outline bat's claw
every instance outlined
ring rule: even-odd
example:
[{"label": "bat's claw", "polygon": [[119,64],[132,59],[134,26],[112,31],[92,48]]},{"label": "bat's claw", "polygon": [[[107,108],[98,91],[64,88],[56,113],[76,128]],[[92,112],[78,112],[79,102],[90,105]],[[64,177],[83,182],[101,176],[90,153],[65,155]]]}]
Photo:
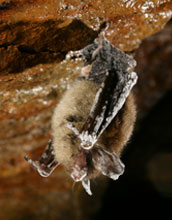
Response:
[{"label": "bat's claw", "polygon": [[93,134],[92,135],[88,134],[88,132],[87,131],[80,133],[75,126],[71,123],[67,123],[67,127],[74,132],[74,133],[80,140],[82,148],[86,150],[90,150],[93,147],[97,140],[97,136]]},{"label": "bat's claw", "polygon": [[93,134],[92,135],[88,134],[88,131],[84,131],[86,132],[82,132],[79,136],[80,140],[81,140],[81,144],[82,148],[86,150],[90,150],[94,145],[97,141],[97,136]]}]

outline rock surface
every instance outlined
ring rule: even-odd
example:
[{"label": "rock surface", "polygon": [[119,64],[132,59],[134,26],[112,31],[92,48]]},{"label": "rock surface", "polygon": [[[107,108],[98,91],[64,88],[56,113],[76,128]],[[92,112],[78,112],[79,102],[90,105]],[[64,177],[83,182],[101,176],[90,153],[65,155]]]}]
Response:
[{"label": "rock surface", "polygon": [[172,22],[169,22],[167,26],[159,33],[150,37],[145,39],[142,43],[140,47],[136,52],[134,56],[137,62],[137,65],[135,70],[139,75],[139,79],[136,87],[135,88],[139,117],[145,115],[158,100],[163,97],[163,96],[167,91],[172,89],[172,77],[171,72],[172,64],[171,60],[172,54],[172,43],[171,45],[172,37]]},{"label": "rock surface", "polygon": [[97,35],[101,23],[106,20],[110,23],[106,36],[115,46],[125,51],[133,52],[138,64],[136,70],[139,75],[139,80],[135,90],[139,113],[139,117],[145,115],[164,93],[167,90],[171,89],[172,81],[170,74],[172,67],[170,59],[172,55],[171,39],[172,33],[172,23],[168,24],[162,32],[146,39],[136,51],[143,39],[161,30],[170,18],[172,7],[172,1],[145,1],[141,0],[125,1],[119,0],[115,2],[111,0],[105,1],[98,0],[94,1],[73,1],[65,0],[61,1],[49,0],[45,1],[39,0],[34,1],[0,0],[0,131],[0,210],[0,219],[10,220],[15,219],[66,219],[70,218],[77,219],[88,219],[99,208],[102,195],[106,186],[106,179],[98,180],[93,186],[94,197],[88,197],[78,184],[71,190],[73,183],[64,172],[62,167],[58,167],[54,173],[47,179],[42,178],[22,159],[26,153],[34,159],[38,159],[50,136],[50,125],[52,112],[65,90],[70,87],[70,83],[79,76],[81,65],[80,61],[72,62],[61,62],[68,51],[82,48],[91,42]]}]

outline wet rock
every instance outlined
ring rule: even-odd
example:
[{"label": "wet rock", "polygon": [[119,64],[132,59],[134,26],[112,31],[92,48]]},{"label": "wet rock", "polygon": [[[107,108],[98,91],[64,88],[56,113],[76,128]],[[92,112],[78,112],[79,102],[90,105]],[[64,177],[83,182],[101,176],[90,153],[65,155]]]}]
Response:
[{"label": "wet rock", "polygon": [[116,1],[110,0],[106,3],[99,0],[93,1],[82,1],[78,0],[74,1],[51,1],[49,0],[45,2],[41,1],[28,1],[2,0],[0,7],[0,54],[1,58],[0,69],[1,74],[6,74],[14,72],[18,72],[40,63],[48,63],[57,62],[63,59],[65,54],[70,50],[75,50],[83,47],[89,43],[95,37],[96,33],[91,29],[98,30],[103,21],[109,21],[109,27],[107,31],[107,38],[117,47],[126,51],[130,51],[137,48],[144,38],[159,31],[171,17],[172,3],[168,1],[124,1],[120,0]]},{"label": "wet rock", "polygon": [[134,56],[137,62],[137,65],[135,70],[139,75],[139,79],[135,88],[137,106],[139,114],[139,117],[141,117],[148,113],[148,112],[167,91],[172,89],[172,78],[171,74],[172,64],[171,60],[172,54],[172,43],[171,45],[172,37],[172,22],[169,22],[167,26],[164,29],[164,30],[157,34],[145,39],[142,43],[140,47],[136,52]]},{"label": "wet rock", "polygon": [[[32,1],[0,0],[0,131],[0,209],[0,219],[50,219],[66,219],[70,218],[77,219],[90,219],[91,215],[99,208],[102,195],[106,186],[106,179],[96,180],[93,191],[94,195],[92,198],[86,195],[78,183],[72,190],[73,183],[64,172],[63,167],[58,167],[48,179],[41,178],[22,158],[27,154],[34,159],[38,159],[46,144],[51,134],[51,128],[50,123],[53,110],[64,92],[79,75],[82,65],[80,61],[72,62],[62,62],[68,51],[82,48],[88,44],[97,36],[99,27],[105,20],[109,22],[109,26],[106,36],[115,46],[125,51],[132,52],[138,47],[144,38],[153,34],[162,29],[171,16],[172,3],[167,1],[114,1],[110,0],[105,2],[99,0],[93,1],[51,1]],[[139,81],[135,89],[140,117],[146,113],[165,91],[171,88],[171,81],[170,72],[171,66],[170,57],[172,52],[171,47],[171,23],[169,23],[162,32],[145,40],[139,49],[134,53],[138,63],[136,71],[139,75]]]},{"label": "wet rock", "polygon": [[38,64],[44,64],[62,61],[65,57],[66,53],[71,50],[76,50],[85,46],[93,40],[96,36],[96,32],[91,29],[78,20],[73,20],[69,19],[64,21],[58,20],[49,19],[44,21],[19,21],[15,23],[8,24],[4,21],[0,26],[0,54],[1,58],[0,63],[0,75],[3,75],[11,73],[15,73],[23,71],[25,68],[29,68]]}]

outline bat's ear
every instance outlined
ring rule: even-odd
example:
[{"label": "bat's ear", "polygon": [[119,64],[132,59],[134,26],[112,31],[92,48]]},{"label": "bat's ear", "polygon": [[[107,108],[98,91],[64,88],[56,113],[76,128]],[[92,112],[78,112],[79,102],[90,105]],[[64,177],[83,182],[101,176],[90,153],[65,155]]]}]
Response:
[{"label": "bat's ear", "polygon": [[39,161],[34,161],[30,159],[30,158],[26,156],[24,157],[28,163],[29,162],[35,169],[36,167],[36,169],[42,177],[48,177],[53,171],[56,167],[57,167],[58,163],[55,158],[55,157],[52,145],[52,140],[49,140],[49,141],[46,148]]},{"label": "bat's ear", "polygon": [[114,153],[110,152],[109,152],[103,149],[99,148],[95,148],[93,151],[93,158],[92,158],[95,168],[100,171],[103,175],[105,175],[114,180],[118,179],[119,176],[123,174],[125,165],[121,162],[120,158]]}]

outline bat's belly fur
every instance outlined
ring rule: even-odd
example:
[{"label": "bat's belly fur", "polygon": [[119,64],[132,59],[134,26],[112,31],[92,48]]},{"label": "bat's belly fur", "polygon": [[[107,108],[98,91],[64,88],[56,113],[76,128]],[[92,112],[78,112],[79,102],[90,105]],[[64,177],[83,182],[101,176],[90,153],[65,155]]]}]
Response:
[{"label": "bat's belly fur", "polygon": [[[97,91],[100,85],[92,81],[84,80],[79,80],[73,84],[72,88],[66,91],[60,102],[56,107],[52,119],[52,127],[53,143],[55,156],[57,161],[62,164],[67,168],[71,166],[75,162],[75,157],[81,149],[80,143],[78,137],[74,133],[67,125],[70,123],[75,126],[78,131],[80,131],[85,122],[88,117],[90,111]],[[131,92],[130,94],[121,110],[118,113],[111,123],[97,141],[96,145],[109,151],[114,152],[119,156],[120,156],[122,150],[126,143],[129,139],[132,133],[135,120],[136,112],[133,97]]]}]

